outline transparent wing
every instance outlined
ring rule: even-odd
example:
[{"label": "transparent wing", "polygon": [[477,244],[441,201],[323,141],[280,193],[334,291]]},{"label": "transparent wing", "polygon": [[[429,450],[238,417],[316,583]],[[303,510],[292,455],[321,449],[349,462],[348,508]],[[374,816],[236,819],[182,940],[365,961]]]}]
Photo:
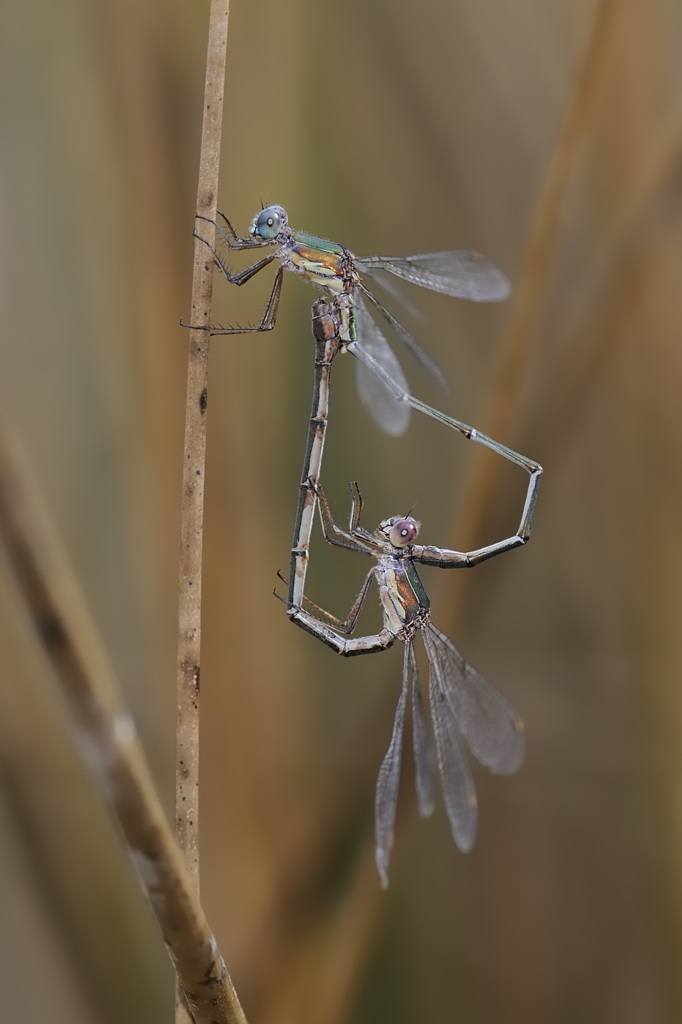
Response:
[{"label": "transparent wing", "polygon": [[477,760],[495,773],[511,774],[519,768],[524,756],[525,739],[523,722],[518,712],[509,701],[464,659],[448,637],[430,623],[424,631],[424,638],[431,663],[438,675],[444,692],[456,720],[456,727]]},{"label": "transparent wing", "polygon": [[408,648],[412,645],[408,642],[405,647],[402,688],[396,711],[390,744],[379,771],[375,797],[375,855],[377,867],[383,888],[388,887],[388,869],[391,850],[393,843],[401,762],[404,722],[408,685]]},{"label": "transparent wing", "polygon": [[412,688],[412,715],[413,747],[415,766],[415,779],[419,812],[422,817],[428,817],[434,810],[432,779],[433,757],[427,726],[425,712],[419,683],[416,654],[413,643],[409,640],[405,645],[405,658],[409,660]]},{"label": "transparent wing", "polygon": [[[395,392],[409,394],[409,387],[397,359],[384,336],[370,315],[360,296],[356,295],[353,305],[355,318],[358,351],[353,351],[357,358],[357,387],[362,402],[385,432],[394,437],[405,433],[409,423],[410,411],[408,404],[396,400]],[[365,353],[384,370],[395,386],[394,393],[368,363],[363,361],[360,353]]]},{"label": "transparent wing", "polygon": [[369,272],[373,280],[379,284],[382,290],[386,292],[391,298],[392,302],[401,307],[402,311],[417,322],[423,320],[423,314],[416,304],[410,300],[407,290],[400,284],[387,272],[377,267],[373,267]]},{"label": "transparent wing", "polygon": [[421,632],[429,660],[429,697],[443,797],[454,841],[460,850],[468,853],[474,845],[477,822],[477,803],[473,780],[461,739],[456,716],[445,690],[446,685],[433,636],[427,626]]},{"label": "transparent wing", "polygon": [[355,259],[358,269],[371,275],[377,270],[383,270],[397,277],[421,287],[451,296],[476,301],[502,301],[510,295],[510,283],[504,274],[476,252],[463,250],[401,257],[371,256]]},{"label": "transparent wing", "polygon": [[367,288],[361,282],[355,289],[354,302],[362,301],[358,298],[360,291],[371,303],[380,315],[391,327],[413,356],[421,366],[424,371],[445,390],[448,391],[448,385],[441,370],[435,362],[424,350],[405,327],[385,308]]}]

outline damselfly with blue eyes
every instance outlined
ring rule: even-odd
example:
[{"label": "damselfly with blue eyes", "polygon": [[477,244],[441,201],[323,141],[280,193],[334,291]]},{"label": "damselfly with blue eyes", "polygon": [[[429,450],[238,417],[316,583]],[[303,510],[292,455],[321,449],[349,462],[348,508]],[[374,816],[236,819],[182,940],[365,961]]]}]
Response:
[{"label": "damselfly with blue eyes", "polygon": [[[376,559],[346,620],[340,620],[303,597],[301,605],[287,608],[291,620],[341,655],[350,656],[384,651],[399,640],[405,644],[402,686],[389,747],[379,771],[375,802],[376,863],[384,888],[387,884],[390,853],[393,841],[398,792],[405,711],[411,683],[412,733],[418,808],[423,817],[433,811],[431,774],[434,746],[445,806],[455,844],[466,853],[474,844],[477,822],[477,800],[466,750],[494,773],[511,774],[519,768],[524,754],[524,726],[516,709],[463,658],[451,640],[431,623],[429,601],[415,564],[447,568],[468,568],[524,543],[518,534],[473,551],[462,552],[416,544],[420,525],[412,516],[394,516],[382,522],[373,534],[361,527],[362,500],[357,484],[352,486],[352,505],[348,532],[336,526],[322,488],[316,489],[325,538],[332,544]],[[378,634],[354,637],[353,633],[373,579],[377,585],[383,611],[383,627]],[[421,634],[429,663],[429,696],[433,740],[429,735],[419,683],[414,638]]]},{"label": "damselfly with blue eyes", "polygon": [[378,256],[358,257],[340,244],[289,228],[286,211],[280,206],[272,205],[262,210],[253,220],[248,238],[239,237],[226,216],[219,212],[221,221],[212,221],[224,243],[233,251],[272,247],[274,251],[239,273],[232,273],[213,246],[197,235],[209,248],[217,265],[229,282],[241,286],[274,261],[280,262],[267,306],[260,324],[249,327],[201,327],[214,335],[221,335],[267,331],[274,327],[281,292],[284,270],[294,271],[333,297],[343,319],[341,327],[342,351],[351,351],[357,358],[357,382],[361,399],[387,434],[400,435],[407,429],[410,408],[397,396],[409,393],[409,388],[397,359],[368,307],[387,323],[431,377],[444,384],[441,371],[402,324],[376,299],[362,278],[368,274],[390,291],[390,275],[424,288],[451,296],[476,301],[499,301],[508,297],[510,288],[507,278],[483,257],[472,251],[456,251],[397,257]]}]

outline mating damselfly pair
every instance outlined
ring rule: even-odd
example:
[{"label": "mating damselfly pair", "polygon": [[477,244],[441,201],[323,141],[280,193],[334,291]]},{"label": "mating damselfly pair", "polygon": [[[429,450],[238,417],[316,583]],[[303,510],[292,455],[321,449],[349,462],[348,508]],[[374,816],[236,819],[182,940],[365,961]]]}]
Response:
[{"label": "mating damselfly pair", "polygon": [[[408,691],[411,695],[413,745],[419,811],[426,816],[433,808],[431,774],[437,761],[445,806],[456,845],[466,852],[474,843],[477,820],[475,791],[465,749],[494,772],[513,773],[522,762],[524,745],[522,720],[511,704],[463,659],[452,642],[431,623],[428,599],[415,564],[463,569],[524,544],[529,539],[542,469],[537,463],[413,397],[397,359],[376,320],[383,320],[433,378],[442,382],[442,373],[400,322],[379,302],[362,278],[374,275],[389,292],[391,276],[446,295],[480,301],[496,301],[507,297],[510,288],[505,276],[477,253],[460,251],[400,257],[375,256],[359,258],[337,243],[291,229],[284,208],[268,205],[253,220],[248,238],[240,237],[222,213],[220,221],[210,221],[227,247],[234,251],[269,248],[274,250],[241,272],[233,273],[215,247],[199,234],[226,280],[240,286],[275,261],[280,262],[262,322],[252,327],[201,327],[215,335],[269,331],[275,324],[285,269],[299,274],[326,293],[313,306],[313,332],[316,344],[313,404],[295,521],[286,604],[290,619],[343,656],[387,650],[399,638],[405,645],[403,683],[389,748],[380,769],[375,802],[376,858],[382,884],[386,885],[396,811],[403,730]],[[404,433],[412,407],[502,456],[530,474],[527,493],[517,533],[469,553],[416,544],[420,524],[410,516],[391,516],[372,535],[361,526],[362,499],[355,484],[348,531],[337,528],[319,480],[328,418],[331,367],[337,353],[349,351],[358,359],[357,387],[364,404],[388,434]],[[318,505],[324,534],[329,543],[376,559],[347,618],[342,620],[313,604],[304,593],[313,522]],[[383,628],[377,635],[352,636],[372,581],[376,582],[383,610]],[[428,729],[418,677],[414,637],[421,634],[429,663],[429,702],[433,729]]]}]

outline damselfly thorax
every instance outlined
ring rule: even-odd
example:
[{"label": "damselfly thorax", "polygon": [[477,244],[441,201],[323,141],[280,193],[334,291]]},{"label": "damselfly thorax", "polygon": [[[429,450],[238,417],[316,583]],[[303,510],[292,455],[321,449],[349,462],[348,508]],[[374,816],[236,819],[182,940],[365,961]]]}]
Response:
[{"label": "damselfly thorax", "polygon": [[413,563],[392,554],[382,556],[373,571],[377,583],[384,616],[384,627],[397,637],[405,639],[428,620],[430,603]]},{"label": "damselfly thorax", "polygon": [[307,280],[335,296],[352,293],[361,279],[354,266],[355,258],[351,252],[333,243],[322,244],[323,240],[312,237],[308,244],[292,238],[284,244],[278,252],[277,257],[285,269],[299,274]]}]

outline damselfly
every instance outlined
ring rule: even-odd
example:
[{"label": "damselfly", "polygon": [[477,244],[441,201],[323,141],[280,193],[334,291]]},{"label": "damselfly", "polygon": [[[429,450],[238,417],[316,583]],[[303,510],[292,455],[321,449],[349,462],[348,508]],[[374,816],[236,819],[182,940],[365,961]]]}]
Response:
[{"label": "damselfly", "polygon": [[[419,814],[427,816],[433,811],[432,770],[434,746],[445,806],[455,844],[466,853],[474,844],[477,822],[477,800],[465,749],[494,773],[511,774],[519,768],[524,754],[524,726],[516,709],[463,658],[451,640],[431,623],[429,600],[417,572],[416,564],[446,568],[468,568],[523,543],[520,534],[467,553],[416,544],[420,525],[412,516],[394,516],[383,521],[373,534],[361,527],[362,500],[357,484],[352,485],[352,505],[348,532],[336,527],[323,490],[317,489],[321,518],[326,539],[332,544],[376,559],[346,619],[342,621],[304,598],[301,607],[289,607],[290,619],[341,655],[350,656],[383,651],[400,639],[405,645],[402,686],[389,746],[379,772],[375,802],[376,863],[384,888],[388,883],[388,869],[395,824],[405,711],[411,683],[412,733]],[[383,627],[378,634],[352,637],[372,580],[377,584],[383,611]],[[429,700],[432,724],[432,739],[427,726],[418,676],[414,637],[421,634],[429,663]]]},{"label": "damselfly", "polygon": [[[323,300],[317,300],[312,307],[313,333],[316,347],[313,400],[297,508],[291,555],[287,602],[290,607],[302,605],[312,528],[328,418],[330,380],[332,363],[338,352],[342,350],[342,312],[336,302],[328,304]],[[513,539],[501,542],[501,549],[494,545],[483,550],[489,551],[488,557],[508,548],[526,543],[530,537],[535,506],[543,470],[540,465],[464,423],[426,405],[408,393],[395,394],[396,401],[423,413],[500,455],[530,475],[523,512],[517,533]],[[386,371],[378,363],[373,369],[381,381]],[[386,382],[387,390],[394,385],[389,378]]]},{"label": "damselfly", "polygon": [[[285,269],[297,273],[334,297],[343,317],[341,329],[342,351],[350,351],[358,358],[357,381],[361,399],[387,434],[400,435],[406,430],[409,420],[409,408],[395,396],[410,392],[403,372],[387,340],[368,310],[368,303],[408,348],[428,374],[444,384],[442,373],[408,331],[377,299],[363,280],[363,275],[369,275],[390,291],[390,275],[435,292],[476,301],[498,301],[509,297],[510,285],[505,275],[477,253],[465,250],[396,257],[380,256],[358,257],[340,244],[290,228],[285,210],[281,206],[272,205],[262,209],[252,222],[248,238],[239,237],[227,217],[219,212],[222,222],[212,221],[224,243],[233,251],[271,247],[275,250],[241,272],[233,273],[212,245],[197,235],[210,249],[216,264],[229,282],[241,286],[274,261],[280,263],[265,312],[260,323],[250,327],[201,327],[215,335],[257,332],[271,330],[275,324]],[[376,374],[377,365],[383,369],[383,374]]]}]

